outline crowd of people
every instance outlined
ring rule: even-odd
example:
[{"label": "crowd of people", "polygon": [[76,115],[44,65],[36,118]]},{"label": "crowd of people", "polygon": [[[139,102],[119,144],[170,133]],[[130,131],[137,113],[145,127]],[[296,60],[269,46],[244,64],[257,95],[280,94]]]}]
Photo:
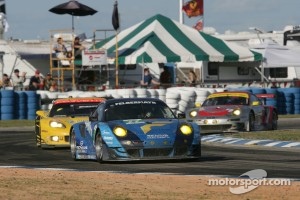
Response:
[{"label": "crowd of people", "polygon": [[26,86],[24,84],[26,80],[26,72],[22,72],[21,75],[19,69],[15,69],[13,74],[12,74],[10,78],[8,75],[4,73],[2,79],[1,81],[0,79],[0,89],[13,89],[17,91],[23,91],[27,90],[31,91],[42,90],[55,91],[57,90],[56,81],[52,78],[52,74],[48,73],[45,78],[41,76],[39,70],[36,70],[34,75],[30,77],[29,84],[30,85]]},{"label": "crowd of people", "polygon": [[[15,69],[11,77],[4,73],[2,79],[0,82],[0,89],[11,88],[15,90],[32,90],[30,91],[40,90],[57,91],[57,82],[53,79],[51,74],[49,73],[44,77],[41,76],[39,70],[36,70],[34,75],[30,77],[29,84],[25,88],[24,83],[26,80],[26,73],[24,72],[20,74],[20,71],[17,69]],[[141,81],[140,82],[140,86],[143,88],[156,88],[160,87],[165,89],[172,86],[172,78],[171,74],[166,66],[165,66],[162,71],[158,80],[150,72],[150,68],[145,68],[143,72]],[[190,86],[196,86],[197,78],[195,72],[191,70],[188,76],[188,82]]]},{"label": "crowd of people", "polygon": [[[3,74],[2,80],[0,80],[0,89],[11,88],[15,90],[40,90],[57,91],[57,85],[51,74],[49,73],[44,77],[41,76],[39,70],[36,70],[34,75],[30,78],[29,85],[25,87],[24,83],[26,80],[26,72],[21,72],[16,68],[10,78],[7,74]],[[150,72],[150,68],[144,68],[140,82],[140,86],[144,88],[166,88],[171,87],[173,83],[171,74],[167,66],[164,66],[160,74],[159,79],[156,79]],[[82,59],[82,51],[86,48],[81,44],[79,36],[75,38],[72,44],[72,50],[69,52],[64,43],[63,38],[59,37],[53,47],[53,50],[59,59],[57,63],[65,60]],[[190,70],[188,75],[188,79],[187,81],[190,86],[196,86],[197,77],[194,71]]]},{"label": "crowd of people", "polygon": [[[39,70],[36,70],[34,75],[30,77],[29,84],[25,86],[24,84],[28,77],[26,79],[26,72],[20,72],[19,69],[15,69],[11,75],[11,76],[5,73],[3,75],[2,80],[0,80],[0,89],[12,89],[20,91],[27,90],[35,91],[36,90],[40,90],[57,91],[57,83],[52,77],[51,73],[49,73],[44,77],[42,77]],[[62,37],[58,37],[56,42],[53,46],[53,51],[55,52],[56,56],[59,60],[55,64],[57,68],[59,61],[63,66],[67,65],[70,66],[70,62],[74,59],[82,59],[82,51],[87,48],[81,44],[79,37],[75,37],[73,42],[71,46],[72,46],[72,50],[68,50],[65,45]],[[74,52],[74,57],[73,55]]]}]

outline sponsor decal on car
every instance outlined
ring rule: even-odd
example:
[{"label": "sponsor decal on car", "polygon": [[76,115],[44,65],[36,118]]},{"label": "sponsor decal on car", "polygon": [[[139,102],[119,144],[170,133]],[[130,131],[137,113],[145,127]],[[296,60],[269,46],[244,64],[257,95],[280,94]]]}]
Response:
[{"label": "sponsor decal on car", "polygon": [[116,102],[115,105],[123,105],[138,104],[158,104],[154,101],[125,101],[123,102]]},{"label": "sponsor decal on car", "polygon": [[163,139],[170,138],[168,134],[161,134],[157,135],[147,135],[147,139]]},{"label": "sponsor decal on car", "polygon": [[173,122],[162,122],[164,123],[160,122],[154,122],[151,124],[147,124],[143,126],[141,126],[141,128],[146,135],[150,130],[151,132],[151,128],[153,127],[157,127],[164,126],[164,125],[172,123]]},{"label": "sponsor decal on car", "polygon": [[127,124],[133,124],[146,123],[141,119],[132,119],[130,120],[125,120],[123,121]]}]

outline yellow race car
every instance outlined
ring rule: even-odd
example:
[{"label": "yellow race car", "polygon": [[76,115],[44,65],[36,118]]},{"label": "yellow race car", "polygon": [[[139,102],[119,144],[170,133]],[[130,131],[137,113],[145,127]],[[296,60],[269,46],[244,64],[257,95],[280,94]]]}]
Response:
[{"label": "yellow race car", "polygon": [[70,146],[69,138],[70,130],[71,126],[75,123],[83,121],[87,121],[90,114],[96,108],[98,104],[105,101],[105,98],[91,97],[87,98],[70,98],[58,99],[53,102],[53,106],[49,111],[41,110],[36,112],[35,128],[36,138],[36,143],[38,147],[45,148],[66,147]]}]

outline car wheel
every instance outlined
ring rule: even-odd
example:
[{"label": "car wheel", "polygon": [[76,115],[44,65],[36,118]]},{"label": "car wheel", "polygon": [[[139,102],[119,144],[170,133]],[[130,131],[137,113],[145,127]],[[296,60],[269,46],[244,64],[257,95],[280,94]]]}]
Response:
[{"label": "car wheel", "polygon": [[254,121],[255,123],[254,119],[255,121],[253,113],[251,112],[249,115],[248,121],[246,125],[246,131],[249,132],[253,131],[254,129]]},{"label": "car wheel", "polygon": [[101,163],[102,161],[103,163],[103,149],[104,147],[103,140],[100,133],[99,132],[96,134],[95,143],[96,157],[97,161]]},{"label": "car wheel", "polygon": [[273,130],[277,130],[278,122],[278,118],[277,113],[273,111],[272,116],[272,125],[271,129]]},{"label": "car wheel", "polygon": [[77,160],[76,157],[76,138],[74,129],[73,128],[70,134],[70,145],[71,155],[72,159]]}]

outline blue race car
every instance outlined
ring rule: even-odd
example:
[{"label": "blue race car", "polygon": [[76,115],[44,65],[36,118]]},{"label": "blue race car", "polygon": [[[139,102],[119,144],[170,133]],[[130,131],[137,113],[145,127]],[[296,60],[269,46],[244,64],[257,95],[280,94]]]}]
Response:
[{"label": "blue race car", "polygon": [[171,109],[161,100],[152,98],[125,98],[121,99],[110,99],[100,103],[97,108],[90,116],[88,121],[75,123],[71,129],[70,138],[71,155],[74,160],[81,159],[89,159],[96,160],[101,163],[105,161],[151,160],[158,159],[162,160],[169,159],[198,159],[201,155],[201,149],[200,130],[198,125],[192,122],[188,122],[184,119],[177,118]]}]

